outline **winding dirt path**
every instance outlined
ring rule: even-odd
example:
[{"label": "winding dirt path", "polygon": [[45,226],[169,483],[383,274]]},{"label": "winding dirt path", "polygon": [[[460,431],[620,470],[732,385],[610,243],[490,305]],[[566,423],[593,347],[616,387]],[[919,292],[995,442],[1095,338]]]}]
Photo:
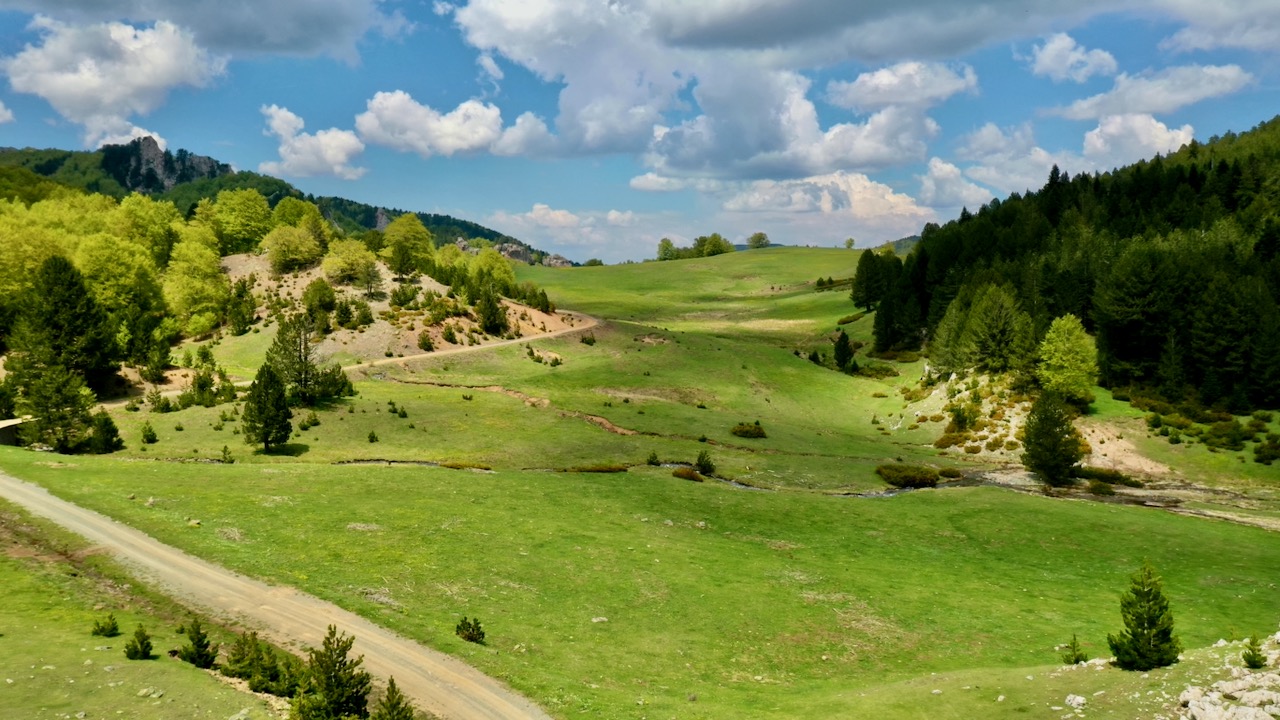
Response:
[{"label": "winding dirt path", "polygon": [[443,718],[466,720],[550,720],[549,716],[530,701],[459,660],[420,645],[327,602],[288,587],[271,586],[187,554],[102,515],[53,496],[44,489],[0,472],[0,496],[86,538],[93,544],[105,548],[135,574],[186,604],[250,626],[280,645],[319,647],[330,624],[355,637],[354,653],[364,655],[365,668],[384,679],[394,674],[398,686],[422,709]]}]

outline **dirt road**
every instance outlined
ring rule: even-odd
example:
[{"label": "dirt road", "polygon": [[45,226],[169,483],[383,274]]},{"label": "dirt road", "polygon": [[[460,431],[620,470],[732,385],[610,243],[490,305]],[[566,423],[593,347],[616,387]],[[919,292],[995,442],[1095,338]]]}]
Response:
[{"label": "dirt road", "polygon": [[518,719],[550,720],[548,715],[531,702],[461,661],[417,644],[334,605],[288,587],[271,586],[196,558],[102,515],[52,496],[44,489],[0,472],[0,496],[85,537],[90,542],[108,550],[137,576],[188,605],[249,626],[284,646],[319,646],[330,624],[355,637],[354,653],[363,654],[366,669],[382,679],[394,675],[398,685],[420,708],[443,718],[475,720]]}]

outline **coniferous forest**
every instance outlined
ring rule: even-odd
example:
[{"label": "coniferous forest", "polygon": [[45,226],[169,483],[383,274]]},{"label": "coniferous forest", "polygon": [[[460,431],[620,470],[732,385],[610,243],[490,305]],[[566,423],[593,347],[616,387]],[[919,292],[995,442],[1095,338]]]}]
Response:
[{"label": "coniferous forest", "polygon": [[918,245],[903,259],[888,253],[864,254],[850,298],[858,305],[876,308],[875,352],[928,349],[933,369],[940,374],[972,367],[997,372],[1027,368],[1033,351],[1055,318],[1074,314],[1097,339],[1100,384],[1135,396],[1234,412],[1280,406],[1280,156],[1279,117],[1246,132],[1189,144],[1176,153],[1103,174],[1069,176],[1055,167],[1041,190],[993,201],[944,225],[926,225]]}]

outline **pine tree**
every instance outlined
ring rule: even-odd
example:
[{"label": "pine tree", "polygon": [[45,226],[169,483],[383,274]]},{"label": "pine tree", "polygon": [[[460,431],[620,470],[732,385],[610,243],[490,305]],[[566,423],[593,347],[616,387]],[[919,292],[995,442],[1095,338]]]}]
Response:
[{"label": "pine tree", "polygon": [[501,303],[496,293],[491,287],[487,287],[481,291],[475,305],[476,312],[481,330],[490,335],[498,335],[508,330],[508,320],[505,308]]},{"label": "pine tree", "polygon": [[111,417],[104,410],[100,410],[92,416],[92,427],[88,442],[88,451],[94,454],[106,454],[118,451],[124,448],[124,442],[120,437],[118,429]]},{"label": "pine tree", "polygon": [[1245,648],[1240,657],[1246,668],[1253,670],[1257,670],[1265,668],[1267,664],[1267,657],[1262,651],[1261,643],[1256,634],[1249,638],[1246,642]]},{"label": "pine tree", "polygon": [[841,330],[834,344],[834,359],[837,366],[841,371],[849,371],[849,366],[853,359],[854,351],[847,333],[843,330]]},{"label": "pine tree", "polygon": [[59,364],[27,364],[14,375],[19,394],[16,404],[19,415],[32,415],[32,420],[19,426],[19,435],[26,444],[45,444],[60,453],[76,452],[88,436],[91,421],[90,410],[96,401],[92,391],[85,387],[79,375]]},{"label": "pine tree", "polygon": [[864,250],[860,256],[851,290],[850,297],[855,306],[861,307],[865,310],[870,310],[880,299],[880,284],[878,256],[871,250]]},{"label": "pine tree", "polygon": [[352,660],[348,656],[354,642],[354,637],[338,633],[337,628],[331,624],[321,648],[310,650],[305,681],[294,701],[293,709],[296,720],[331,720],[350,717],[368,718],[367,701],[372,681],[370,674],[361,669],[363,655]]},{"label": "pine tree", "polygon": [[132,660],[145,660],[151,658],[152,645],[150,637],[142,625],[138,625],[131,640],[127,641],[124,650],[126,658]]},{"label": "pine tree", "polygon": [[1116,659],[1115,664],[1122,669],[1143,671],[1175,664],[1182,648],[1179,640],[1174,634],[1174,620],[1160,580],[1149,563],[1144,562],[1143,566],[1132,578],[1130,590],[1121,596],[1121,615],[1126,629],[1118,635],[1108,635],[1108,643]]},{"label": "pine tree", "polygon": [[192,618],[185,628],[185,633],[189,640],[188,644],[179,649],[178,654],[179,658],[200,668],[207,669],[213,666],[217,656],[217,651],[212,644],[197,618]]},{"label": "pine tree", "polygon": [[319,368],[312,326],[304,314],[296,314],[281,320],[277,335],[266,355],[266,360],[273,368],[286,387],[288,396],[307,406],[315,402],[315,383]]},{"label": "pine tree", "polygon": [[1061,398],[1053,393],[1045,392],[1034,403],[1029,413],[1025,426],[1023,463],[1028,469],[1041,475],[1048,484],[1056,487],[1072,484],[1071,470],[1082,457],[1080,438],[1073,426],[1071,412]]},{"label": "pine tree", "polygon": [[269,452],[272,446],[281,444],[287,441],[292,431],[291,419],[292,413],[288,407],[284,384],[272,365],[267,361],[259,370],[246,398],[242,419],[243,434],[247,443],[251,444],[262,443],[264,452]]},{"label": "pine tree", "polygon": [[399,689],[393,676],[389,680],[386,692],[371,715],[371,720],[414,720],[415,711],[414,707],[407,699]]}]

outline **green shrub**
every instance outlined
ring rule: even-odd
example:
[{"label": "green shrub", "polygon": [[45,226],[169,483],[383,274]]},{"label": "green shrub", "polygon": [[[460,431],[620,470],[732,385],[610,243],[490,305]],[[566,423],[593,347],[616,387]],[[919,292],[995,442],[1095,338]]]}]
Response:
[{"label": "green shrub", "polygon": [[151,659],[152,655],[152,644],[149,636],[142,625],[139,625],[136,630],[131,640],[127,642],[124,649],[124,653],[127,659],[134,660],[142,660]]},{"label": "green shrub", "polygon": [[91,633],[92,636],[108,637],[115,637],[121,635],[117,621],[113,614],[109,613],[105,620],[101,621],[95,621]]},{"label": "green shrub", "polygon": [[425,352],[432,352],[434,347],[429,329],[425,329],[419,333],[417,340],[417,345],[419,349]]},{"label": "green shrub", "polygon": [[145,422],[141,430],[141,441],[145,444],[154,444],[158,441],[158,437],[154,429],[149,422]]},{"label": "green shrub", "polygon": [[706,479],[695,470],[689,467],[681,466],[674,469],[672,475],[677,478],[697,482],[702,482]]},{"label": "green shrub", "polygon": [[757,420],[755,423],[740,423],[736,425],[731,429],[731,433],[736,436],[746,438],[767,438],[766,432]]},{"label": "green shrub", "polygon": [[580,342],[589,346],[593,346],[596,342],[596,339],[593,333],[589,333],[584,335],[580,338]]},{"label": "green shrub", "polygon": [[1069,665],[1076,665],[1088,661],[1088,656],[1084,652],[1079,643],[1076,635],[1073,634],[1072,641],[1066,647],[1061,657],[1064,664]]},{"label": "green shrub", "polygon": [[1265,423],[1269,423],[1273,421],[1275,415],[1271,412],[1258,410],[1251,414],[1252,419]]},{"label": "green shrub", "polygon": [[256,632],[246,632],[239,636],[228,649],[226,662],[218,668],[223,675],[248,681],[250,689],[254,692],[263,692],[282,697],[294,696],[305,675],[305,668],[301,660],[290,653],[278,651],[265,641],[260,640]]},{"label": "green shrub", "polygon": [[1097,480],[1090,480],[1087,486],[1087,490],[1090,494],[1098,496],[1112,496],[1116,494],[1114,489],[1110,484]]},{"label": "green shrub", "polygon": [[960,469],[952,467],[947,467],[939,470],[939,476],[951,479],[958,479],[963,477],[963,473]]},{"label": "green shrub", "polygon": [[945,449],[966,443],[969,438],[968,433],[946,432],[933,443],[934,447],[940,449]]},{"label": "green shrub", "polygon": [[375,443],[379,442],[379,438],[375,431],[370,430],[368,437],[368,443]]},{"label": "green shrub", "polygon": [[459,637],[468,642],[479,644],[484,644],[485,640],[485,633],[478,618],[470,619],[464,616],[455,629],[455,634]]},{"label": "green shrub", "polygon": [[701,475],[712,475],[716,472],[716,467],[710,456],[708,451],[702,449],[699,453],[694,463],[694,467]]},{"label": "green shrub", "polygon": [[881,465],[876,468],[876,473],[887,483],[892,486],[902,488],[927,488],[936,487],[940,474],[938,470],[925,466],[898,463]]},{"label": "green shrub", "polygon": [[857,321],[866,316],[866,312],[858,312],[853,314],[842,317],[837,321],[837,325],[841,326],[849,324]]},{"label": "green shrub", "polygon": [[189,643],[178,650],[178,657],[183,660],[201,669],[207,669],[213,666],[217,656],[217,649],[212,644],[202,627],[198,618],[192,618],[185,628],[185,633],[188,637]]},{"label": "green shrub", "polygon": [[1077,466],[1072,468],[1071,473],[1072,477],[1080,479],[1094,481],[1106,484],[1139,488],[1145,486],[1140,480],[1131,477],[1117,470],[1090,466]]},{"label": "green shrub", "polygon": [[646,460],[646,464],[652,466],[658,466],[661,464],[658,456],[656,451],[651,451]]},{"label": "green shrub", "polygon": [[1273,433],[1267,435],[1265,441],[1260,443],[1254,447],[1254,462],[1270,466],[1274,461],[1280,460],[1280,435]]},{"label": "green shrub", "polygon": [[1253,670],[1259,670],[1265,668],[1267,664],[1267,658],[1262,652],[1261,644],[1256,634],[1246,641],[1245,649],[1242,653],[1241,658],[1247,668]]}]

